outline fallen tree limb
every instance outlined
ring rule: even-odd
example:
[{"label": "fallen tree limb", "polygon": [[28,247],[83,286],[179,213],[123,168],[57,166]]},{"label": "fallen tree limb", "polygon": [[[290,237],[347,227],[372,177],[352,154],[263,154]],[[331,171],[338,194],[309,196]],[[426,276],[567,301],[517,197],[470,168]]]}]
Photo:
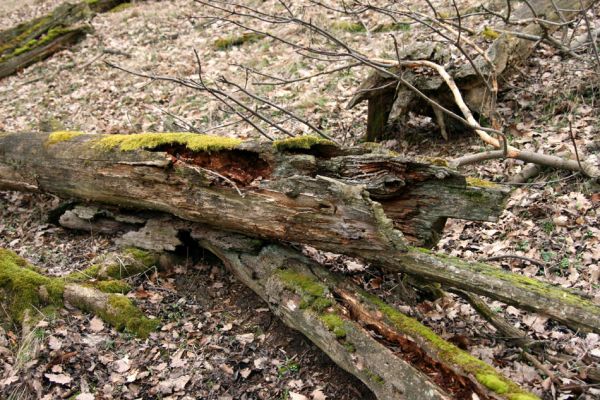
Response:
[{"label": "fallen tree limb", "polygon": [[110,257],[102,262],[83,271],[72,273],[64,277],[48,277],[9,250],[0,249],[0,305],[8,312],[9,322],[23,325],[25,331],[32,329],[39,320],[53,313],[66,302],[82,310],[97,314],[109,324],[119,330],[124,330],[143,338],[158,326],[159,321],[146,318],[123,293],[131,289],[120,278],[129,276],[135,271],[144,270],[158,261],[154,256],[146,252],[134,250]]},{"label": "fallen tree limb", "polygon": [[[371,153],[359,148],[343,150],[317,138],[292,139],[271,145],[261,145],[186,134],[94,135],[56,133],[52,134],[10,134],[0,135],[0,188],[23,190],[43,190],[65,197],[72,197],[130,208],[162,211],[190,220],[257,237],[308,244],[320,249],[357,257],[391,271],[405,272],[423,279],[466,290],[532,311],[542,313],[576,329],[600,331],[600,307],[565,290],[530,278],[509,273],[488,264],[468,263],[410,247],[408,239],[417,241],[423,226],[437,227],[434,222],[442,220],[449,214],[488,217],[501,208],[499,202],[507,192],[491,183],[468,187],[462,177],[449,169],[409,162],[387,154]],[[243,196],[213,174],[197,172],[195,165],[210,169],[235,181]],[[157,151],[135,150],[140,147],[146,147]],[[54,141],[60,135],[70,140]]]},{"label": "fallen tree limb", "polygon": [[20,24],[15,27],[0,31],[0,79],[10,75],[67,47],[77,42],[91,31],[91,26],[84,21],[92,18],[95,14],[107,11],[127,1],[125,0],[97,0],[95,1],[85,1],[76,4],[64,3],[60,5],[47,15]]},{"label": "fallen tree limb", "polygon": [[[160,252],[172,250],[183,244],[179,240],[183,232],[221,259],[230,271],[268,303],[272,311],[290,327],[301,332],[316,344],[340,366],[363,381],[381,400],[403,398],[417,399],[472,398],[474,393],[481,399],[513,398],[518,395],[525,399],[535,398],[501,375],[493,368],[441,338],[417,321],[399,312],[381,300],[367,293],[345,278],[332,274],[319,264],[306,258],[297,251],[283,246],[217,230],[198,224],[161,215],[146,214],[147,221],[122,236],[121,244],[138,246]],[[109,213],[114,221],[130,219],[130,213],[97,209],[104,219]],[[88,207],[77,206],[70,213],[83,215]],[[122,226],[114,231],[132,229],[126,222],[119,222]],[[94,218],[88,218],[87,229],[94,229]],[[374,331],[386,340],[379,340],[368,331]],[[390,351],[389,342],[400,349]]]}]

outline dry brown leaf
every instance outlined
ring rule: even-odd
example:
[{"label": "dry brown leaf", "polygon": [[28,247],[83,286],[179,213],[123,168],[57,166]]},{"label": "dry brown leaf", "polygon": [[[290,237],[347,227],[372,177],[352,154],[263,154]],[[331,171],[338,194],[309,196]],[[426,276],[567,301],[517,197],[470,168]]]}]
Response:
[{"label": "dry brown leaf", "polygon": [[72,380],[72,379],[69,375],[65,374],[55,374],[47,373],[43,375],[51,382],[56,383],[63,385],[68,385]]}]

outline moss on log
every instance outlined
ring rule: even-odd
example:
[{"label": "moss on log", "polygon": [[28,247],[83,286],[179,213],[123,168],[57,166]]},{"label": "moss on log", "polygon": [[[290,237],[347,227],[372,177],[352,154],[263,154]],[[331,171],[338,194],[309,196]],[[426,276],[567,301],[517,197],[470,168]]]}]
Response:
[{"label": "moss on log", "polygon": [[[260,242],[249,237],[220,231],[197,224],[174,219],[168,220],[158,216],[146,222],[146,227],[136,234],[125,234],[126,239],[130,244],[156,247],[159,243],[150,243],[148,237],[160,238],[163,233],[153,234],[155,230],[169,230],[176,237],[181,231],[189,232],[190,237],[220,258],[234,275],[256,292],[287,325],[303,333],[326,353],[339,365],[360,379],[381,399],[411,398],[416,399],[447,398],[449,392],[461,398],[471,398],[475,394],[482,399],[512,399],[520,395],[524,399],[536,399],[492,367],[444,340],[417,321],[401,313],[381,300],[366,293],[339,275],[334,275],[317,263],[308,259],[295,250],[279,245]],[[400,351],[391,351],[388,342],[400,347]],[[373,336],[368,331],[375,331],[379,336]],[[379,341],[376,337],[383,337],[387,341]]]},{"label": "moss on log", "polygon": [[[39,270],[11,251],[0,248],[0,302],[8,312],[11,323],[23,324],[27,318],[37,319],[53,312],[58,308],[63,307],[65,301],[77,308],[95,313],[118,330],[125,330],[139,337],[144,338],[159,325],[159,320],[146,318],[130,299],[123,295],[129,288],[126,282],[119,279],[103,279],[101,272],[106,270],[108,275],[121,275],[123,265],[108,265],[92,267],[82,272],[75,272],[63,277],[47,277]],[[124,254],[125,258],[134,259],[133,265],[147,265],[154,256],[150,253],[136,249],[130,249]],[[36,325],[29,320],[27,326]]]},{"label": "moss on log", "polygon": [[471,182],[448,168],[409,161],[376,147],[339,148],[327,143],[313,144],[308,150],[300,146],[282,151],[269,144],[246,142],[210,150],[193,151],[188,142],[181,142],[186,134],[154,134],[132,135],[132,140],[145,150],[121,150],[119,143],[108,148],[103,145],[111,137],[106,135],[80,135],[51,146],[45,145],[50,134],[23,133],[0,135],[0,188],[47,191],[65,197],[84,199],[125,208],[161,211],[192,221],[208,224],[226,231],[239,232],[259,238],[308,244],[320,249],[357,257],[388,270],[408,273],[423,279],[466,290],[549,316],[574,328],[600,332],[600,307],[561,288],[506,272],[487,264],[472,264],[428,253],[426,249],[411,248],[410,243],[431,244],[442,229],[447,216],[494,220],[501,210],[507,191],[501,186]]},{"label": "moss on log", "polygon": [[91,26],[85,22],[92,18],[96,13],[105,12],[121,4],[125,0],[87,0],[76,4],[66,2],[56,7],[53,11],[46,15],[20,24],[12,28],[0,31],[0,79],[10,75],[63,49],[72,45],[80,40],[91,31]]}]

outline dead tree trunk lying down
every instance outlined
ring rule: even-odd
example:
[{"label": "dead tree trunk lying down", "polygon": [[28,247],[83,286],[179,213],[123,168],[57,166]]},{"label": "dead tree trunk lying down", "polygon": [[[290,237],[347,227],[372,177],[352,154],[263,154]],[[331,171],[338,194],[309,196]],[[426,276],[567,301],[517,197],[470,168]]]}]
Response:
[{"label": "dead tree trunk lying down", "polygon": [[[469,63],[458,67],[448,68],[448,73],[452,76],[470,109],[477,113],[486,113],[492,110],[496,94],[482,78],[492,82],[497,81],[501,90],[503,82],[523,64],[540,41],[551,38],[552,33],[561,27],[561,22],[568,21],[583,9],[588,9],[593,0],[536,0],[522,3],[509,13],[511,21],[532,21],[528,24],[505,24],[493,34],[499,36],[485,53],[478,56],[473,62],[479,72]],[[364,81],[348,104],[348,109],[363,101],[368,100],[367,140],[376,142],[384,131],[388,118],[406,117],[410,111],[435,117],[443,131],[445,123],[442,112],[433,107],[415,92],[415,88],[449,110],[456,110],[456,104],[453,96],[442,78],[437,75],[425,75],[396,67],[391,67],[394,73],[401,73],[405,81],[414,87],[413,89],[403,85],[398,86],[395,78],[378,71],[374,72]],[[442,65],[447,62],[447,55],[439,48],[429,45],[427,52],[421,44],[400,50],[399,57],[403,60],[431,60]]]},{"label": "dead tree trunk lying down", "polygon": [[223,230],[242,233],[254,237],[307,244],[319,249],[353,256],[391,271],[403,272],[448,286],[487,296],[524,309],[542,313],[573,328],[600,332],[600,307],[563,289],[480,263],[469,263],[410,247],[411,241],[422,245],[426,229],[440,230],[446,217],[493,219],[500,209],[507,190],[492,184],[469,186],[463,177],[446,168],[411,162],[382,151],[369,151],[363,148],[340,149],[329,142],[309,137],[276,142],[274,146],[191,134],[87,135],[75,132],[56,132],[52,134],[0,134],[0,188],[20,190],[42,190],[59,195],[130,208],[163,211],[187,220],[204,223]]},{"label": "dead tree trunk lying down", "polygon": [[50,277],[43,274],[14,253],[0,248],[0,306],[3,311],[0,321],[8,316],[9,322],[22,325],[25,336],[39,320],[53,313],[67,303],[82,310],[91,312],[99,316],[112,326],[119,330],[126,330],[132,334],[144,338],[159,325],[159,321],[146,318],[140,310],[135,307],[131,300],[123,295],[131,289],[122,279],[145,271],[157,263],[159,258],[150,253],[135,249],[130,249],[118,254],[110,255],[84,271],[77,271],[62,277]]},{"label": "dead tree trunk lying down", "polygon": [[126,1],[127,0],[100,0],[96,1],[86,1],[76,4],[64,3],[57,7],[50,14],[20,24],[15,27],[0,32],[0,79],[12,74],[65,48],[75,43],[85,36],[92,28],[84,22],[96,13],[105,12]]},{"label": "dead tree trunk lying down", "polygon": [[447,399],[451,398],[472,399],[475,393],[480,399],[518,398],[536,399],[490,366],[441,338],[417,321],[403,314],[376,297],[365,292],[345,277],[332,274],[327,269],[288,247],[210,228],[203,225],[158,214],[146,213],[128,214],[113,210],[91,206],[77,206],[60,216],[61,224],[71,228],[95,231],[101,229],[107,232],[127,232],[119,239],[123,245],[140,247],[158,252],[171,251],[182,244],[180,237],[187,237],[217,256],[235,276],[268,303],[272,311],[290,327],[301,332],[322,349],[338,365],[363,381],[379,399]]}]

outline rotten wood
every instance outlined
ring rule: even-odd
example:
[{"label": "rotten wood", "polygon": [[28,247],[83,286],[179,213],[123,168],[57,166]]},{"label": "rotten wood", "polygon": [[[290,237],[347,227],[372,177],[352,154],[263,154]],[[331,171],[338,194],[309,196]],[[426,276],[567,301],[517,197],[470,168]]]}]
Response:
[{"label": "rotten wood", "polygon": [[[549,38],[560,26],[561,18],[567,21],[574,17],[583,8],[587,8],[593,1],[589,0],[532,0],[517,6],[511,15],[511,21],[532,21],[524,26],[503,23],[497,30],[501,33],[484,55],[479,56],[472,61],[485,80],[492,81],[496,80],[500,87],[526,61],[539,42],[531,38]],[[446,115],[442,121],[433,111],[432,107],[419,95],[404,85],[397,85],[397,80],[391,75],[376,70],[360,85],[355,95],[348,104],[348,109],[363,101],[369,101],[369,117],[367,129],[369,140],[380,139],[388,116],[392,119],[408,116],[409,111],[432,116],[437,120],[444,134],[446,124],[457,125]],[[469,62],[459,67],[448,66],[447,70],[459,88],[468,107],[478,114],[494,111],[495,93],[491,93],[488,86]],[[401,74],[404,80],[442,106],[452,111],[458,111],[455,102],[442,78],[435,74],[402,70],[396,65],[389,69],[395,74]],[[442,65],[446,64],[447,58],[441,55],[430,45],[432,54],[425,57],[418,57],[423,51],[420,44],[403,49],[399,55],[400,60],[430,60]],[[531,12],[535,9],[535,17]],[[560,15],[556,10],[561,10]],[[375,117],[371,118],[372,112]]]},{"label": "rotten wood", "polygon": [[[344,277],[334,275],[320,265],[288,247],[218,230],[199,224],[159,214],[153,215],[147,214],[144,226],[130,231],[122,236],[120,244],[140,247],[159,252],[171,250],[173,244],[184,245],[178,240],[184,233],[222,260],[233,274],[266,301],[273,312],[292,328],[301,332],[317,345],[341,367],[362,380],[379,399],[440,399],[444,398],[471,399],[476,395],[479,399],[501,399],[524,393],[520,388],[486,364],[439,337],[417,321],[401,313],[361,289]],[[486,374],[492,374],[507,384],[510,389],[501,394],[495,393],[477,379]],[[128,214],[103,210],[103,215],[110,214],[114,218],[129,219]],[[91,218],[88,227],[92,228],[94,222]],[[123,222],[123,227],[130,227]]]},{"label": "rotten wood", "polygon": [[127,1],[125,0],[99,0],[92,2],[85,1],[75,4],[66,2],[61,4],[48,14],[20,24],[14,27],[0,31],[0,79],[13,74],[24,68],[48,57],[55,53],[76,43],[88,34],[92,29],[86,21],[92,18],[95,14],[107,11]]},{"label": "rotten wood", "polygon": [[[260,238],[307,244],[322,250],[354,256],[390,271],[404,272],[422,279],[480,294],[524,309],[545,314],[573,328],[600,332],[600,307],[566,290],[483,263],[470,263],[411,247],[411,243],[425,243],[420,237],[426,229],[431,233],[444,226],[439,221],[451,216],[473,218],[497,216],[507,192],[501,187],[476,187],[467,185],[464,177],[447,168],[412,162],[385,152],[369,151],[364,148],[341,149],[329,144],[318,144],[309,149],[278,150],[269,144],[243,143],[229,150],[213,152],[193,152],[182,146],[163,146],[153,151],[144,150],[126,151],[102,148],[100,144],[108,135],[81,135],[57,144],[48,144],[48,133],[0,134],[0,188],[47,191],[63,197],[71,197],[133,209],[162,211],[185,219]],[[202,169],[210,169],[237,183],[236,188]]]}]

